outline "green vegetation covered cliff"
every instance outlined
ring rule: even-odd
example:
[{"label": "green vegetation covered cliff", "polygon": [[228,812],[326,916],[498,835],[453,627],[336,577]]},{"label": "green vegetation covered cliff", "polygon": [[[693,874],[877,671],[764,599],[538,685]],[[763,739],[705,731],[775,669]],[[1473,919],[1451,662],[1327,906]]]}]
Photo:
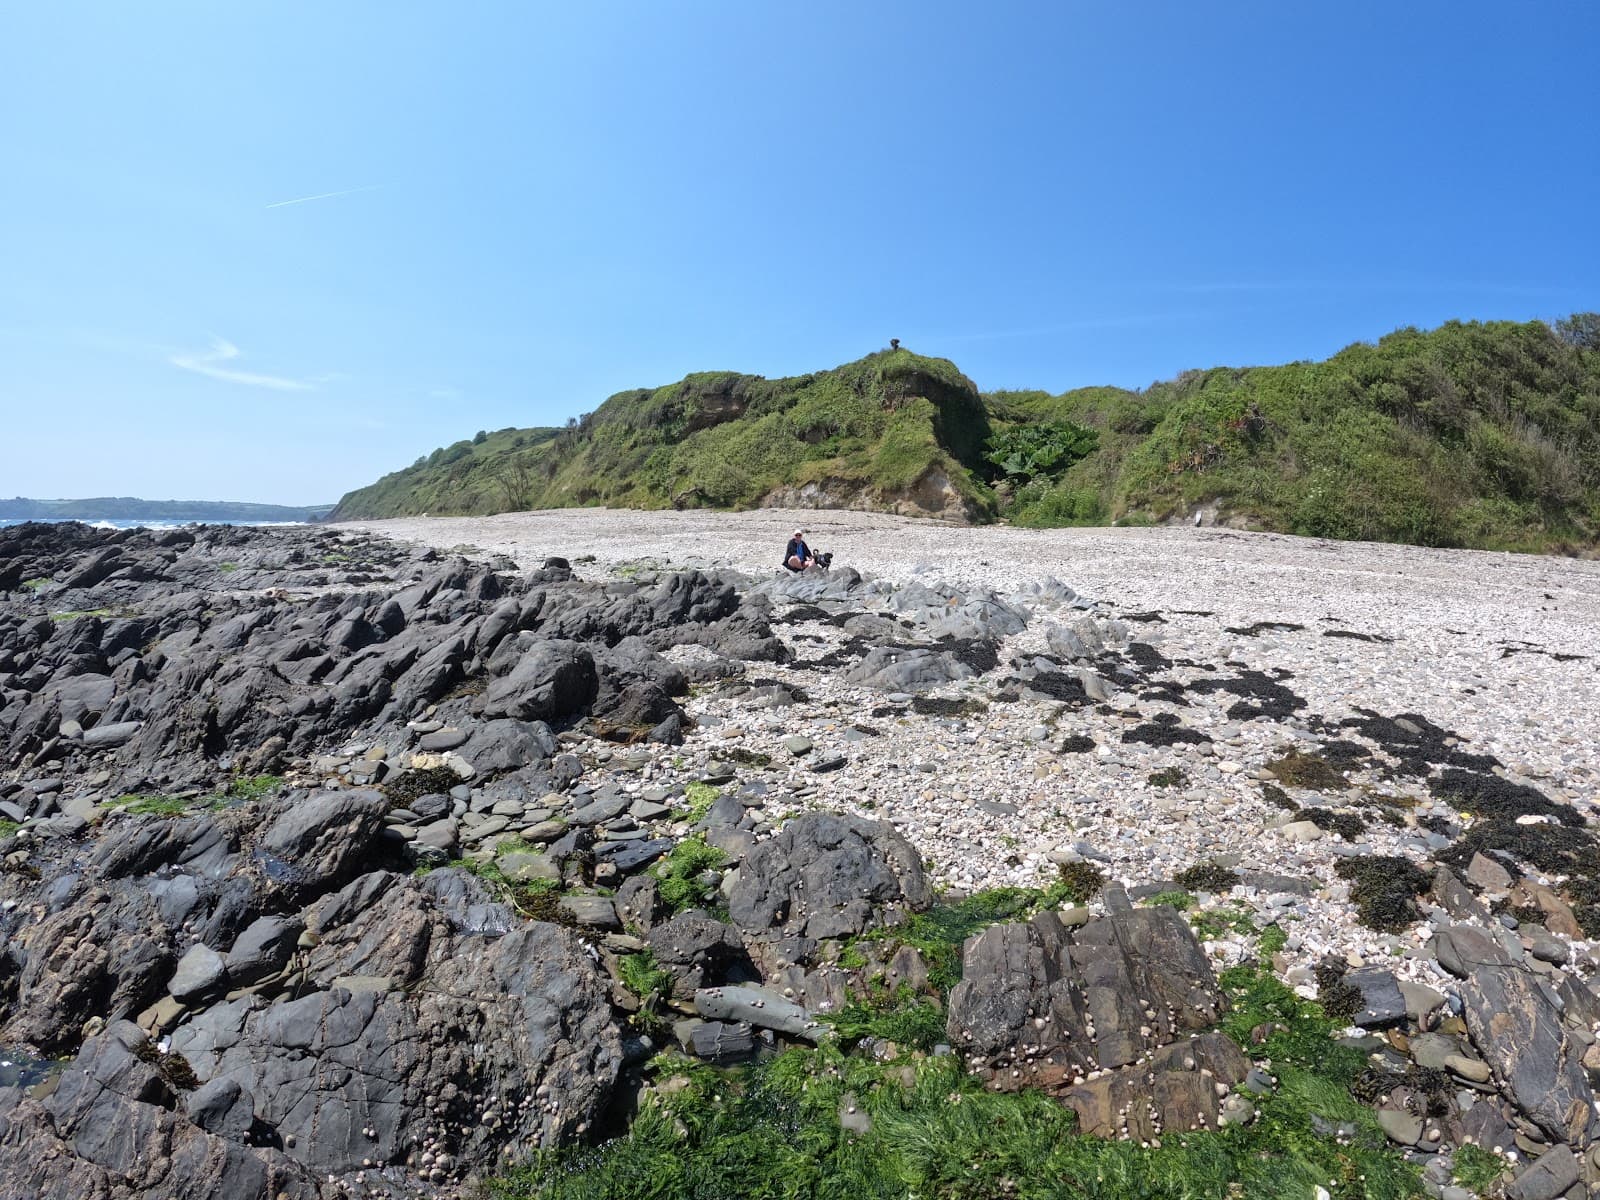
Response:
[{"label": "green vegetation covered cliff", "polygon": [[1560,323],[1450,323],[1429,333],[1408,328],[1317,362],[1188,372],[1142,391],[1107,388],[982,394],[951,363],[894,349],[815,375],[776,380],[727,373],[694,375],[665,388],[621,393],[566,429],[504,430],[443,449],[341,500],[334,518],[485,512],[568,505],[857,507],[1041,526],[1189,520],[1195,512],[1240,526],[1331,537],[1494,548],[1591,548],[1600,534],[1600,317],[1582,315]]},{"label": "green vegetation covered cliff", "polygon": [[342,499],[334,518],[489,512],[572,505],[749,507],[766,502],[812,506],[876,508],[977,519],[994,515],[994,496],[981,478],[982,452],[990,432],[986,409],[976,387],[949,362],[894,349],[816,374],[774,380],[728,372],[698,373],[670,386],[619,393],[564,429],[504,430],[457,443]]}]

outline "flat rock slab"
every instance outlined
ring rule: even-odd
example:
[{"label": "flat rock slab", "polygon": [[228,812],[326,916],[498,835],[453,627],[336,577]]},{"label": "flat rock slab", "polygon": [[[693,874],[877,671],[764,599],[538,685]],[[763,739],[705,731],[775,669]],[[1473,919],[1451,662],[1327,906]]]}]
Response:
[{"label": "flat rock slab", "polygon": [[1362,999],[1362,1007],[1353,1018],[1353,1024],[1365,1029],[1382,1028],[1398,1023],[1406,1017],[1406,1004],[1395,976],[1384,969],[1367,968],[1348,972],[1344,977],[1344,982],[1358,989]]},{"label": "flat rock slab", "polygon": [[418,746],[421,751],[428,753],[439,753],[456,749],[466,743],[472,735],[468,731],[457,729],[443,729],[425,734],[419,741]]},{"label": "flat rock slab", "polygon": [[569,895],[560,897],[558,904],[578,926],[620,932],[621,926],[614,903],[609,897],[596,895]]},{"label": "flat rock slab", "polygon": [[755,1049],[755,1040],[753,1030],[749,1024],[708,1021],[696,1026],[691,1034],[689,1048],[694,1055],[715,1063],[732,1062],[748,1057]]},{"label": "flat rock slab", "polygon": [[1475,968],[1469,981],[1461,989],[1464,1016],[1472,1041],[1491,1069],[1500,1088],[1532,1122],[1555,1142],[1564,1142],[1583,1150],[1590,1144],[1595,1124],[1594,1097],[1580,1060],[1581,1049],[1566,1036],[1560,1014],[1529,971],[1514,967],[1486,966]]},{"label": "flat rock slab", "polygon": [[818,1041],[827,1028],[812,1018],[804,1008],[767,989],[743,985],[698,989],[694,996],[695,1009],[700,1015],[715,1020],[742,1022],[812,1041]]},{"label": "flat rock slab", "polygon": [[131,740],[143,726],[141,721],[129,721],[100,726],[90,729],[83,735],[82,743],[85,748],[96,749],[106,749],[120,746]]},{"label": "flat rock slab", "polygon": [[604,843],[596,847],[594,852],[597,860],[612,863],[619,871],[628,872],[638,869],[667,853],[675,844],[672,838],[660,838],[645,841],[613,842]]},{"label": "flat rock slab", "polygon": [[1407,1111],[1384,1108],[1377,1110],[1376,1116],[1378,1123],[1390,1140],[1401,1146],[1415,1146],[1423,1134],[1423,1120]]},{"label": "flat rock slab", "polygon": [[1483,929],[1466,925],[1456,925],[1439,930],[1434,937],[1433,946],[1437,960],[1443,968],[1460,978],[1467,979],[1479,968],[1509,965],[1512,961],[1509,953],[1499,941]]},{"label": "flat rock slab", "polygon": [[1568,1146],[1556,1146],[1545,1153],[1517,1176],[1507,1190],[1508,1200],[1554,1200],[1565,1195],[1580,1180],[1580,1164]]},{"label": "flat rock slab", "polygon": [[628,810],[631,800],[627,795],[620,793],[613,795],[594,799],[571,813],[568,819],[571,824],[582,825],[596,825],[619,816]]}]

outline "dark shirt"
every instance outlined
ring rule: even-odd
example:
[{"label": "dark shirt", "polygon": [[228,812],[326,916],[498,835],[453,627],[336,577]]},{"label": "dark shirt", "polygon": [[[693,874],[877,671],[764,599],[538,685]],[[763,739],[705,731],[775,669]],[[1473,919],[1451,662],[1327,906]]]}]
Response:
[{"label": "dark shirt", "polygon": [[810,549],[802,539],[795,539],[791,538],[788,543],[784,556],[784,564],[787,565],[791,557],[799,557],[803,563],[812,557]]}]

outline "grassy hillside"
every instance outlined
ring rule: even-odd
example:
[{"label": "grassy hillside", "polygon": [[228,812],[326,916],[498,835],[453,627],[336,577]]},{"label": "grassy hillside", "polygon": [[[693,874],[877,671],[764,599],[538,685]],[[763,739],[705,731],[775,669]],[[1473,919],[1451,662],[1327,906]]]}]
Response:
[{"label": "grassy hillside", "polygon": [[1430,332],[1402,329],[1373,344],[1355,344],[1323,362],[1191,372],[1138,393],[1103,388],[991,398],[1015,420],[1076,422],[1099,433],[1098,450],[1053,479],[1020,487],[1008,496],[1007,513],[1017,524],[1042,525],[1181,519],[1204,505],[1241,525],[1318,536],[1448,546],[1531,549],[1593,544],[1600,529],[1600,341],[1558,332],[1542,323],[1451,323]]},{"label": "grassy hillside", "polygon": [[1331,537],[1506,549],[1592,548],[1600,532],[1600,317],[1581,315],[1561,323],[1449,323],[1434,331],[1400,330],[1374,344],[1356,344],[1322,362],[1193,371],[1141,391],[1110,388],[980,394],[952,363],[895,349],[813,375],[778,380],[728,373],[697,374],[663,388],[620,393],[565,429],[506,430],[450,446],[341,500],[335,518],[482,512],[570,505],[747,507],[766,501],[890,508],[1040,526],[1188,520],[1195,511],[1247,527]]},{"label": "grassy hillside", "polygon": [[816,485],[831,496],[878,508],[914,503],[930,482],[948,481],[948,489],[971,518],[993,515],[993,495],[976,473],[989,429],[987,413],[975,386],[949,362],[894,349],[816,374],[774,380],[728,372],[698,373],[665,387],[619,393],[564,429],[505,430],[457,443],[342,499],[334,518],[485,512],[572,505],[748,507],[780,488]]}]

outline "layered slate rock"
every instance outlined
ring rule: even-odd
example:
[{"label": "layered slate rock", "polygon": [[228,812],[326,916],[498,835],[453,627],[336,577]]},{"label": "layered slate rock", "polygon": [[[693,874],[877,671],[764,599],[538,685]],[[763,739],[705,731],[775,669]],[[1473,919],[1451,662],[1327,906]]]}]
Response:
[{"label": "layered slate rock", "polygon": [[[65,525],[0,529],[0,559],[29,578],[58,580],[45,595],[8,591],[0,602],[0,765],[60,764],[69,773],[105,768],[117,792],[209,787],[220,763],[243,773],[275,772],[282,764],[360,735],[390,730],[430,705],[465,695],[460,715],[476,717],[450,751],[480,772],[547,768],[555,748],[541,722],[592,720],[603,734],[619,728],[668,741],[681,737],[686,674],[658,653],[677,644],[698,644],[727,659],[780,662],[789,656],[757,607],[744,607],[732,581],[698,572],[675,573],[652,583],[587,584],[563,566],[507,578],[508,560],[479,563],[325,530],[96,531]],[[521,737],[503,721],[538,728],[547,736]],[[87,614],[59,623],[48,616],[64,609]]]},{"label": "layered slate rock", "polygon": [[894,924],[906,913],[925,910],[933,899],[915,849],[888,824],[847,816],[811,812],[791,820],[777,836],[754,847],[746,856],[729,900],[730,920],[742,930],[757,934],[775,931],[821,939],[858,935],[871,925]]},{"label": "layered slate rock", "polygon": [[1197,1036],[1217,1022],[1227,1006],[1206,958],[1181,914],[1168,906],[1116,909],[1073,932],[1049,911],[1026,922],[993,926],[969,939],[963,950],[963,981],[950,993],[947,1034],[975,1071],[998,1091],[1039,1087],[1058,1095],[1078,1112],[1086,1131],[1111,1136],[1151,1136],[1162,1128],[1215,1127],[1218,1114],[1216,1082],[1235,1083],[1245,1075],[1249,1064],[1235,1045],[1222,1035]]},{"label": "layered slate rock", "polygon": [[316,1175],[277,1148],[248,1143],[253,1123],[242,1091],[185,1092],[182,1078],[136,1025],[122,1020],[85,1044],[81,1054],[44,1099],[29,1098],[21,1089],[0,1089],[0,1196],[7,1200],[118,1200],[137,1197],[181,1197],[185,1200],[316,1200],[322,1195]]},{"label": "layered slate rock", "polygon": [[1582,1048],[1567,1035],[1560,1012],[1529,971],[1516,966],[1478,966],[1460,990],[1466,1025],[1475,1047],[1489,1066],[1500,1089],[1548,1138],[1582,1149],[1588,1146],[1596,1134],[1594,1095],[1581,1062]]},{"label": "layered slate rock", "polygon": [[176,962],[170,931],[155,900],[146,892],[121,880],[104,887],[63,888],[57,911],[15,923],[4,946],[6,972],[13,975],[14,1000],[0,1009],[7,1018],[0,1026],[0,1040],[54,1054],[76,1046],[85,1023],[95,1016],[130,1017],[163,993]]},{"label": "layered slate rock", "polygon": [[[419,1144],[464,1163],[489,1161],[505,1143],[550,1146],[585,1133],[610,1094],[622,1063],[620,1034],[610,1014],[605,976],[568,929],[534,921],[500,934],[504,920],[475,881],[456,871],[440,871],[422,880],[390,876],[372,881],[365,894],[382,885],[381,896],[323,934],[308,967],[315,991],[271,1005],[249,996],[208,1009],[175,1031],[171,1042],[203,1083],[230,1080],[255,1097],[257,1118],[283,1143],[289,1156],[318,1172],[339,1173],[404,1161]],[[338,917],[341,909],[330,905],[319,917]],[[361,897],[350,896],[343,911],[354,910]]]},{"label": "layered slate rock", "polygon": [[297,892],[321,892],[341,883],[369,859],[389,803],[381,793],[369,790],[342,790],[317,794],[297,803],[265,829],[258,842],[253,856],[274,883]]}]

